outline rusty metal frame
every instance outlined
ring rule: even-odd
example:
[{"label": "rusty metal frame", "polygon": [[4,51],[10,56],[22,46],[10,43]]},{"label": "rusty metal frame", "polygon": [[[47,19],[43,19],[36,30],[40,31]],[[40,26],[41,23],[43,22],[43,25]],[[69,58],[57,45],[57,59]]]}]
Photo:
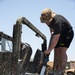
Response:
[{"label": "rusty metal frame", "polygon": [[[46,36],[41,32],[29,21],[24,17],[20,17],[22,18],[17,19],[16,23],[13,28],[13,35],[11,38],[10,36],[5,34],[2,32],[0,32],[0,36],[8,40],[12,41],[13,45],[13,51],[14,52],[10,53],[11,57],[13,57],[13,59],[15,59],[17,63],[16,64],[18,68],[18,71],[16,67],[12,66],[13,67],[13,71],[15,71],[14,69],[16,68],[17,71],[16,72],[19,72],[17,73],[16,73],[16,75],[20,75],[20,71],[22,68],[24,61],[22,61],[22,64],[18,63],[18,59],[20,59],[20,52],[21,40],[22,26],[22,24],[27,26],[36,33],[36,35],[42,38],[43,40],[42,49],[43,53],[45,51],[47,47],[47,43]],[[11,61],[13,62],[13,66],[15,61],[12,61],[12,58]],[[16,59],[15,57],[16,55]],[[14,72],[14,75],[15,75],[15,74]],[[8,54],[9,56],[9,53]]]}]

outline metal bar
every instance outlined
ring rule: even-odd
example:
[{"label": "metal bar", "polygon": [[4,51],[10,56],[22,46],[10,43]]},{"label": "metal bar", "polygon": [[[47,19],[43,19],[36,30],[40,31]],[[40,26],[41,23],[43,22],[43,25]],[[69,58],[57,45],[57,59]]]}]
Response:
[{"label": "metal bar", "polygon": [[10,37],[10,36],[5,34],[2,32],[0,32],[0,37],[2,37],[8,40],[13,41],[12,37]]},{"label": "metal bar", "polygon": [[19,56],[20,52],[21,40],[21,35],[22,25],[20,24],[21,25],[17,24],[15,26],[14,24],[13,36],[13,50],[14,52],[18,52],[18,56],[20,59],[20,54]]},{"label": "metal bar", "polygon": [[16,23],[22,23],[26,25],[36,33],[38,34],[36,35],[39,35],[42,39],[46,40],[46,36],[41,32],[29,21],[24,17],[20,17],[22,18],[18,19]]}]

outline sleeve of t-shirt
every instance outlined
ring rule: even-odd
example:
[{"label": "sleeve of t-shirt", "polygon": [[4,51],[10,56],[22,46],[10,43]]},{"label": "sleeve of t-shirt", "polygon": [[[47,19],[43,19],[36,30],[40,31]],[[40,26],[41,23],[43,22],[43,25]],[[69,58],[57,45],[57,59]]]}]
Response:
[{"label": "sleeve of t-shirt", "polygon": [[61,27],[60,23],[56,23],[54,26],[54,35],[62,33],[61,32]]}]

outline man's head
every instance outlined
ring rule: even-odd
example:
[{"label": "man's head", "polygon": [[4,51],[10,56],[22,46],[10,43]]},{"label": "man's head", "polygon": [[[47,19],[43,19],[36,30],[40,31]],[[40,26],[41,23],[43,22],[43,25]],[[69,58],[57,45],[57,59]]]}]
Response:
[{"label": "man's head", "polygon": [[45,21],[50,20],[52,17],[52,13],[51,9],[47,8],[43,9],[45,10],[42,10],[40,19],[42,23],[45,23]]}]

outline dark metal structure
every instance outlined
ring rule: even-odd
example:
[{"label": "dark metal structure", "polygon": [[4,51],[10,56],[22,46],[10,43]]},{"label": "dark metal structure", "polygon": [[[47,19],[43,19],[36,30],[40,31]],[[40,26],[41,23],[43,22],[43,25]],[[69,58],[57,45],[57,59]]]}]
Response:
[{"label": "dark metal structure", "polygon": [[[44,58],[45,60],[45,58],[48,59],[48,55],[46,58],[43,53],[46,49],[47,47],[47,43],[46,36],[41,32],[30,22],[24,17],[22,17],[20,18],[16,21],[16,23],[13,28],[13,36],[12,37],[3,33],[4,32],[0,32],[0,39],[1,43],[0,41],[0,46],[4,46],[2,47],[5,49],[5,46],[3,42],[2,44],[2,39],[5,39],[12,42],[12,52],[8,51],[8,50],[1,50],[0,53],[0,75],[25,75],[26,72],[30,72],[40,74],[41,69],[43,65],[46,65],[47,61],[45,62]],[[31,62],[27,59],[30,59],[28,58],[31,54],[32,51],[28,51],[28,49],[25,49],[27,50],[25,51],[29,53],[26,53],[25,54],[22,60],[21,61],[20,56],[21,44],[22,44],[21,40],[22,26],[22,25],[26,25],[27,26],[36,33],[36,36],[38,36],[42,38],[43,42],[41,45],[42,49],[41,50],[37,50],[35,55],[34,60],[35,61]],[[37,67],[35,71],[34,70],[35,68],[33,67]],[[26,64],[28,66],[25,66],[25,62]],[[32,65],[34,66],[29,66]],[[38,56],[39,54],[39,58]],[[28,62],[30,63],[27,63]],[[34,64],[36,65],[33,65]],[[29,70],[31,71],[28,71]]]}]

